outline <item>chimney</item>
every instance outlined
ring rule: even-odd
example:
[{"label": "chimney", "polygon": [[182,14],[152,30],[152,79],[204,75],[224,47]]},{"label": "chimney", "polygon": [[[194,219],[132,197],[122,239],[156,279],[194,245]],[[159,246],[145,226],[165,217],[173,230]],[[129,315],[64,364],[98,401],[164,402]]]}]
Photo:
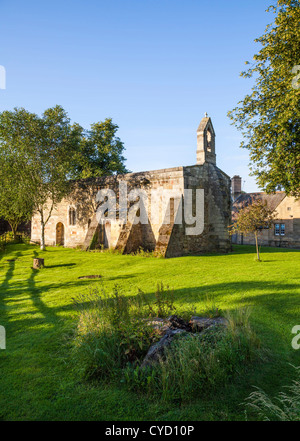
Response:
[{"label": "chimney", "polygon": [[232,189],[232,196],[234,202],[241,194],[242,190],[242,179],[240,176],[236,175],[231,179]]}]

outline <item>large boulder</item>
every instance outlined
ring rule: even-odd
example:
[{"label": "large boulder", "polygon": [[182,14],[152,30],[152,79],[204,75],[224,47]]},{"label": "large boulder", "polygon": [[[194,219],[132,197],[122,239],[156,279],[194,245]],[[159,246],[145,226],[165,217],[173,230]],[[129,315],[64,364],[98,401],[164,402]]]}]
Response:
[{"label": "large boulder", "polygon": [[141,369],[151,365],[155,362],[159,361],[160,358],[162,358],[167,347],[169,347],[175,336],[181,333],[185,333],[185,331],[181,329],[168,329],[165,333],[165,335],[156,343],[151,346],[148,351],[141,365]]},{"label": "large boulder", "polygon": [[194,332],[200,332],[212,326],[222,325],[225,326],[227,325],[227,321],[226,319],[222,317],[208,318],[206,317],[192,316],[190,322],[190,324]]},{"label": "large boulder", "polygon": [[218,317],[212,318],[193,316],[189,322],[185,321],[180,316],[173,315],[165,319],[161,318],[155,318],[147,319],[149,326],[152,326],[162,337],[159,341],[151,346],[148,351],[141,365],[141,369],[149,366],[163,358],[165,351],[171,344],[175,337],[189,333],[193,333],[194,335],[212,327],[222,326],[226,326],[227,320],[222,317]]}]

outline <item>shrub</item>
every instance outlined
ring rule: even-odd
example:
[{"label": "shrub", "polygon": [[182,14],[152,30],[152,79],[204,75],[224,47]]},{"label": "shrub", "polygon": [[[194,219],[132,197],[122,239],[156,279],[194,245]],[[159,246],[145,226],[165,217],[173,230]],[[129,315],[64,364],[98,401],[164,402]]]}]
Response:
[{"label": "shrub", "polygon": [[252,392],[246,401],[246,406],[253,410],[257,414],[259,419],[266,421],[300,421],[300,367],[295,367],[297,378],[291,385],[286,387],[287,393],[282,392],[272,400],[265,392],[258,388],[256,391]]}]

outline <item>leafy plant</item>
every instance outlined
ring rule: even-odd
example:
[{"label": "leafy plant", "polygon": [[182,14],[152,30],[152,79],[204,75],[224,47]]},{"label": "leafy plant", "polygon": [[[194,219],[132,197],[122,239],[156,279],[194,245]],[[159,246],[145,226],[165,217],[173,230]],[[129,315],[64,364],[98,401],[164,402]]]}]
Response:
[{"label": "leafy plant", "polygon": [[174,291],[171,291],[168,286],[164,287],[163,282],[157,284],[155,295],[155,300],[153,305],[148,304],[149,310],[149,315],[162,318],[168,316],[173,313],[176,309],[174,302]]}]

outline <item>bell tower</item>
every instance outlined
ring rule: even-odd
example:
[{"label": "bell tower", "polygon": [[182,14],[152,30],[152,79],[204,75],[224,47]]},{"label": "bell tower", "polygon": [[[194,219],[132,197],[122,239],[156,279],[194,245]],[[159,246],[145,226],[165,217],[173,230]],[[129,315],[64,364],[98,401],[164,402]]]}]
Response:
[{"label": "bell tower", "polygon": [[216,165],[215,142],[215,134],[211,119],[206,113],[204,118],[201,121],[197,130],[197,165],[202,165],[206,162],[212,163],[212,164]]}]

